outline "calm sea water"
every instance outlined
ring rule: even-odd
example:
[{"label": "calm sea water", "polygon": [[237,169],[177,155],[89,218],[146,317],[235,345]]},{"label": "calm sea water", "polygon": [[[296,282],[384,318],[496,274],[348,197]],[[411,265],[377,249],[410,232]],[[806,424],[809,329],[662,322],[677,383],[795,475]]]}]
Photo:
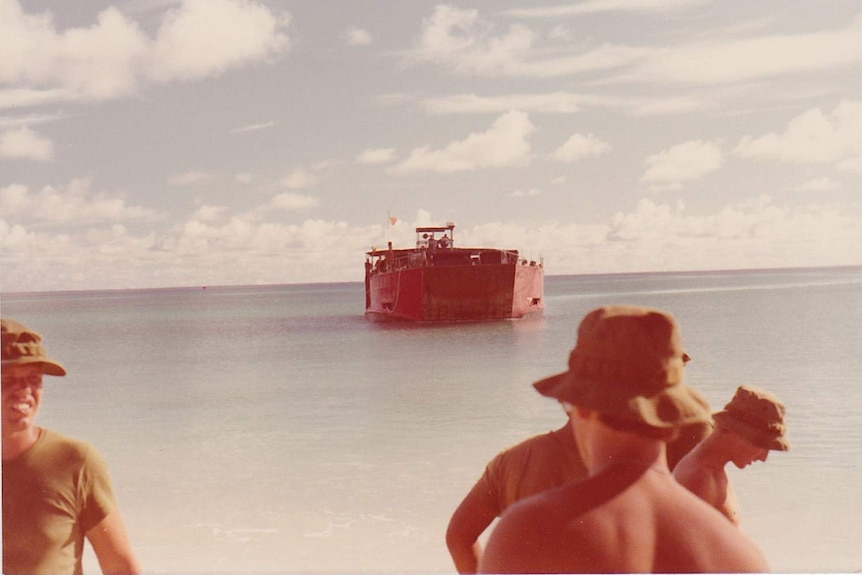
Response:
[{"label": "calm sea water", "polygon": [[[672,311],[681,324],[686,348],[693,360],[686,369],[687,380],[720,409],[740,383],[757,385],[775,392],[787,405],[792,450],[731,474],[741,505],[743,528],[761,547],[775,571],[862,571],[862,268],[791,271],[547,277],[545,315],[540,319],[421,327],[370,322],[363,317],[364,294],[361,283],[340,284],[2,295],[2,315],[19,319],[44,334],[49,352],[69,368],[67,378],[48,378],[39,423],[95,443],[108,461],[133,543],[148,573],[351,572],[454,572],[443,539],[450,514],[495,452],[528,436],[555,428],[564,420],[559,408],[530,388],[534,380],[563,369],[580,318],[589,310],[606,303],[636,303]],[[97,562],[89,553],[85,571],[98,574]]]}]

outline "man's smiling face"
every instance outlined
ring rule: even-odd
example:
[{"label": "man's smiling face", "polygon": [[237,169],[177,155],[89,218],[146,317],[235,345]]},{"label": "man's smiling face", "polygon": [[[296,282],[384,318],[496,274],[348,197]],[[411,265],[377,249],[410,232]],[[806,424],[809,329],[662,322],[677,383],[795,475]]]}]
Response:
[{"label": "man's smiling face", "polygon": [[34,425],[34,421],[40,405],[42,396],[42,373],[39,364],[25,364],[4,367],[2,374],[2,425],[4,434],[22,431]]}]

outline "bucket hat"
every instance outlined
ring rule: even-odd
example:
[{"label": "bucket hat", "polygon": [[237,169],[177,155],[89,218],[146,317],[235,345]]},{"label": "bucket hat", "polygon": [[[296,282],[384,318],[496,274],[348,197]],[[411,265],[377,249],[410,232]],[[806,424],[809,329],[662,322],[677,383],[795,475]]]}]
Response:
[{"label": "bucket hat", "polygon": [[31,330],[19,322],[9,319],[1,319],[0,324],[0,331],[2,331],[2,365],[4,369],[9,366],[15,365],[38,364],[45,375],[62,376],[66,375],[66,370],[61,364],[48,358],[41,343],[42,339],[39,334]]},{"label": "bucket hat", "polygon": [[683,426],[712,420],[708,403],[697,391],[683,384],[683,366],[689,358],[682,349],[680,331],[674,318],[666,312],[639,306],[617,305],[594,309],[580,321],[576,344],[569,357],[567,371],[540,380],[533,385],[542,395],[608,415],[616,419],[663,430],[674,430]]},{"label": "bucket hat", "polygon": [[739,386],[733,397],[723,410],[714,414],[715,423],[737,433],[756,446],[771,450],[785,451],[789,450],[789,442],[785,436],[786,426],[784,422],[785,408],[782,402],[772,394],[761,389],[751,386]]}]

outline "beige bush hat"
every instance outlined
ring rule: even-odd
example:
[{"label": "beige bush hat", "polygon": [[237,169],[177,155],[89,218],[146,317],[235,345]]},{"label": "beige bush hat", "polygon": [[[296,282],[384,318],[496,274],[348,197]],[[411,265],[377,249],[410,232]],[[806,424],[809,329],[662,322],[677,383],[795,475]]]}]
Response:
[{"label": "beige bush hat", "polygon": [[713,416],[717,425],[722,426],[737,433],[755,445],[767,449],[785,451],[789,450],[789,443],[785,436],[786,426],[784,422],[785,408],[782,402],[770,393],[752,386],[740,386],[724,409]]},{"label": "beige bush hat", "polygon": [[61,364],[48,358],[41,343],[41,336],[15,320],[3,319],[0,322],[0,330],[2,330],[2,368],[13,365],[40,364],[42,373],[55,376],[66,376],[66,370]]},{"label": "beige bush hat", "polygon": [[587,314],[579,325],[576,345],[570,353],[567,370],[534,383],[534,387],[545,396],[610,415],[618,419],[642,424],[667,431],[698,422],[709,422],[711,417],[708,402],[695,390],[683,384],[683,366],[689,358],[682,350],[680,331],[673,317],[668,313],[644,307],[618,305],[599,308]]}]

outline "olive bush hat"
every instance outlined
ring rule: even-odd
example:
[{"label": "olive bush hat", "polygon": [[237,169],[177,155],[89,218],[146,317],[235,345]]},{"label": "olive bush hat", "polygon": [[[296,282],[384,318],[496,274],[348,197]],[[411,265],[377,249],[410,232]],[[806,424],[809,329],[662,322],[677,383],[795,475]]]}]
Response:
[{"label": "olive bush hat", "polygon": [[785,408],[783,403],[772,394],[761,389],[751,386],[739,386],[733,397],[723,410],[714,414],[714,419],[717,425],[732,430],[753,444],[764,449],[783,451],[789,450],[789,443],[785,436],[786,426],[784,422]]},{"label": "olive bush hat", "polygon": [[40,365],[42,373],[55,376],[66,376],[66,370],[61,364],[48,358],[41,343],[42,339],[40,335],[15,320],[3,319],[0,322],[0,330],[2,330],[2,365],[4,369],[9,366],[15,365],[36,364]]},{"label": "olive bush hat", "polygon": [[579,325],[576,345],[569,355],[568,370],[536,382],[534,386],[542,395],[608,415],[616,419],[663,430],[673,430],[685,425],[711,421],[710,409],[707,401],[695,390],[683,384],[683,366],[689,358],[682,350],[680,331],[673,317],[668,313],[644,307],[619,305],[599,308],[587,314]]}]

